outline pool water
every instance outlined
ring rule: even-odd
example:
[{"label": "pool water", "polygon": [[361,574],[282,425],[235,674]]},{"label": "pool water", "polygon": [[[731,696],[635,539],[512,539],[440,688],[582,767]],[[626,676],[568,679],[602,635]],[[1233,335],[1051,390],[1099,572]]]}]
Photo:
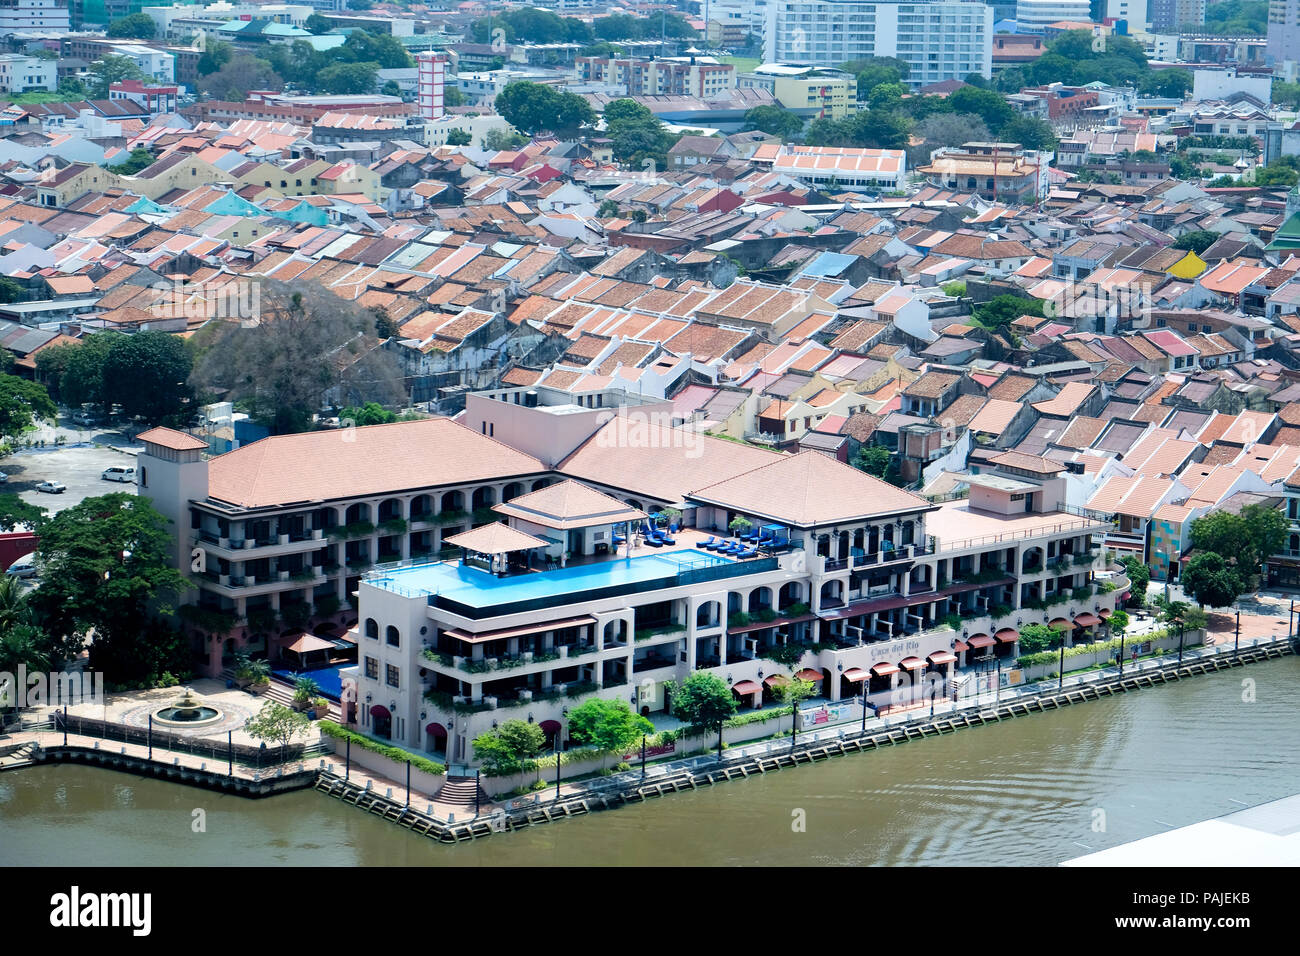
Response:
[{"label": "pool water", "polygon": [[346,663],[338,665],[306,671],[274,670],[274,675],[292,684],[300,677],[309,677],[319,685],[321,695],[333,701],[339,702],[341,693],[341,678],[340,671],[345,668],[356,667],[356,663]]},{"label": "pool water", "polygon": [[610,560],[500,578],[478,568],[451,563],[432,564],[400,569],[367,582],[380,587],[391,586],[396,590],[426,591],[469,606],[482,607],[528,600],[537,597],[572,593],[675,576],[686,571],[732,563],[728,558],[701,551],[679,551],[666,554],[656,554]]}]

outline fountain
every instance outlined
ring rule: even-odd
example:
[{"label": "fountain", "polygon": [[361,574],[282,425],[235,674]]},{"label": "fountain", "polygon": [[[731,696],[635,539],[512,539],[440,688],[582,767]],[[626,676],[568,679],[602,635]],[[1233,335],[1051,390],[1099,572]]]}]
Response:
[{"label": "fountain", "polygon": [[222,719],[223,715],[219,709],[201,704],[190,688],[185,688],[181,698],[169,705],[154,712],[154,720],[161,723],[188,727],[211,723]]}]

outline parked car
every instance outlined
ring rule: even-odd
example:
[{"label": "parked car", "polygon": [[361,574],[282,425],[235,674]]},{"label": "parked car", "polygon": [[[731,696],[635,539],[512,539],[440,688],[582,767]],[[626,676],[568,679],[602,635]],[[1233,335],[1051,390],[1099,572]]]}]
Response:
[{"label": "parked car", "polygon": [[8,482],[7,481],[9,477],[7,473],[0,472],[0,483]]},{"label": "parked car", "polygon": [[15,578],[21,580],[29,580],[35,578],[38,572],[35,564],[30,561],[24,562],[20,558],[18,562],[12,565],[5,572],[8,577]]},{"label": "parked car", "polygon": [[43,481],[36,486],[36,491],[54,494],[60,494],[66,492],[66,485],[58,482],[50,481]]},{"label": "parked car", "polygon": [[135,482],[135,469],[126,467],[114,466],[104,470],[101,475],[101,480],[123,482]]}]

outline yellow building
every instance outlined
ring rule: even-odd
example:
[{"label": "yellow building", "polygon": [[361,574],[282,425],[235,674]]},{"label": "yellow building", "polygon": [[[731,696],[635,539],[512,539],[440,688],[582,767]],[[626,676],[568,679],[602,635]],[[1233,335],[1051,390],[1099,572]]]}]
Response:
[{"label": "yellow building", "polygon": [[1168,274],[1177,278],[1190,280],[1196,278],[1206,271],[1208,264],[1194,252],[1189,250],[1186,255],[1167,270]]},{"label": "yellow building", "polygon": [[739,88],[763,89],[771,93],[779,104],[807,118],[844,118],[856,102],[857,81],[855,76],[839,70],[817,69],[806,66],[773,63],[762,65],[737,78]]}]

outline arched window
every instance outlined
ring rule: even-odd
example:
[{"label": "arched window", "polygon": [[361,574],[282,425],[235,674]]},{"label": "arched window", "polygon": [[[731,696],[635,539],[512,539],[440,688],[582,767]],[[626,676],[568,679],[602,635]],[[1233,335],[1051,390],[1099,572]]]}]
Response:
[{"label": "arched window", "polygon": [[365,635],[367,638],[378,639],[379,633],[378,623],[373,618],[367,618],[365,624]]},{"label": "arched window", "polygon": [[389,646],[396,647],[400,647],[400,635],[398,630],[395,626],[389,625],[386,629],[386,642]]}]

